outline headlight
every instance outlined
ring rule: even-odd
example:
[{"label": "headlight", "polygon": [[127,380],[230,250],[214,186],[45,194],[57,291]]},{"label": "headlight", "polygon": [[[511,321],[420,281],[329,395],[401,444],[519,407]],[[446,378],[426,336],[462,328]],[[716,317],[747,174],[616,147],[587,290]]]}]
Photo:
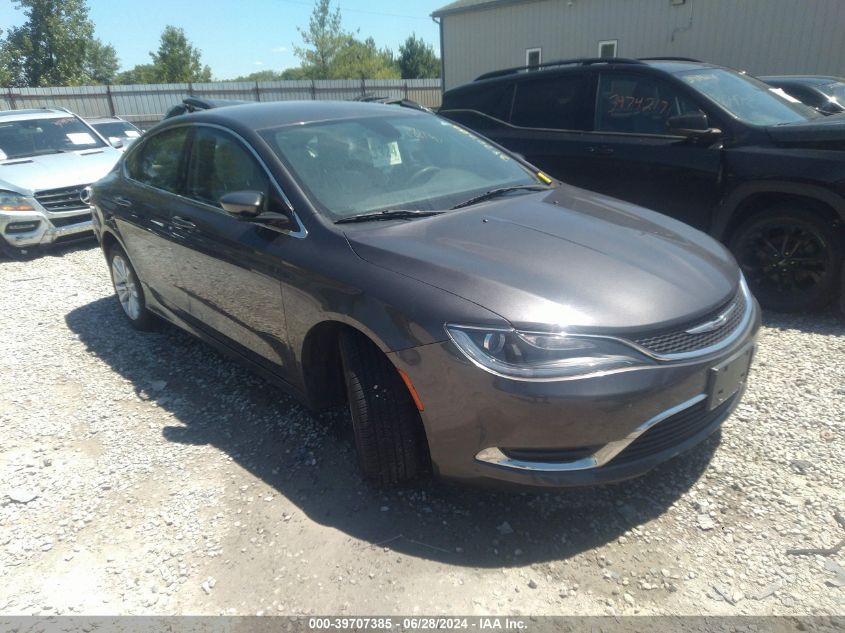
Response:
[{"label": "headlight", "polygon": [[20,194],[8,191],[0,191],[0,211],[26,211],[35,210],[31,199]]},{"label": "headlight", "polygon": [[625,344],[611,339],[554,333],[521,332],[511,329],[499,329],[447,324],[446,330],[452,340],[466,357],[476,365],[494,374],[510,378],[528,380],[550,380],[580,376],[628,367],[653,364],[651,360]]}]

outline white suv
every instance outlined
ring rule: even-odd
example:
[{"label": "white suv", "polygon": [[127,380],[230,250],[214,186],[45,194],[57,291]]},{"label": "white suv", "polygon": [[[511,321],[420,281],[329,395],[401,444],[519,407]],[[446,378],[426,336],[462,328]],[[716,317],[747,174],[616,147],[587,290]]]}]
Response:
[{"label": "white suv", "polygon": [[121,151],[113,147],[95,130],[79,117],[61,107],[0,112],[0,250],[10,257],[26,256],[51,243],[84,237],[92,230],[88,186],[109,172],[121,155]]}]

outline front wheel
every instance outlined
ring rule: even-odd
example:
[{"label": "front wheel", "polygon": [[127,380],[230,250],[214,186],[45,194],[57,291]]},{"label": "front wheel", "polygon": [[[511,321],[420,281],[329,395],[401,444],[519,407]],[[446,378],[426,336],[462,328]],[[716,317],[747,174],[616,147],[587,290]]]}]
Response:
[{"label": "front wheel", "polygon": [[835,295],[842,263],[842,242],[834,224],[817,213],[783,205],[753,216],[741,224],[732,235],[729,246],[745,275],[752,292],[764,308],[781,311],[805,311],[821,309],[829,303]]},{"label": "front wheel", "polygon": [[357,453],[364,477],[382,484],[398,483],[409,480],[426,471],[429,464],[428,448],[421,419],[414,402],[398,371],[380,349],[361,334],[346,331],[341,337],[340,348]]},{"label": "front wheel", "polygon": [[114,288],[124,314],[134,328],[140,330],[149,330],[153,328],[155,316],[146,308],[144,293],[139,280],[128,258],[122,248],[115,246],[109,251],[109,267]]}]

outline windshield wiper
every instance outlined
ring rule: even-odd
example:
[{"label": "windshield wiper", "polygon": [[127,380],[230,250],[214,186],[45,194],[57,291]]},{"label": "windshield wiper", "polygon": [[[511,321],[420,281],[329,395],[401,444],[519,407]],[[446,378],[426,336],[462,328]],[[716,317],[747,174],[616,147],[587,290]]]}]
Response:
[{"label": "windshield wiper", "polygon": [[392,210],[388,209],[383,211],[363,213],[342,218],[336,221],[335,224],[362,222],[383,220],[402,219],[409,219],[437,215],[443,213],[443,211],[427,210],[416,210],[396,209]]},{"label": "windshield wiper", "polygon": [[450,209],[457,209],[465,207],[500,196],[509,192],[521,190],[532,191],[543,191],[553,189],[553,187],[542,185],[533,184],[531,185],[519,185],[497,188],[471,198],[455,205]]}]

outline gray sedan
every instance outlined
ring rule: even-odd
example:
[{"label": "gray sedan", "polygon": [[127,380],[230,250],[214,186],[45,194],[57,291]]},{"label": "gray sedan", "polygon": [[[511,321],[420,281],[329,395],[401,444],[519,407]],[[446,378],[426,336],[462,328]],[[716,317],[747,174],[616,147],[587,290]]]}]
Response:
[{"label": "gray sedan", "polygon": [[347,402],[364,476],[383,483],[406,480],[431,470],[442,477],[465,482],[557,486],[603,483],[639,475],[701,442],[731,414],[743,395],[759,325],[759,310],[729,252],[706,234],[646,209],[556,182],[521,159],[456,124],[417,109],[367,103],[287,102],[222,107],[170,118],[146,134],[126,152],[119,166],[94,186],[95,225],[122,308],[131,326],[144,330],[161,317],[225,351],[316,408]]}]

